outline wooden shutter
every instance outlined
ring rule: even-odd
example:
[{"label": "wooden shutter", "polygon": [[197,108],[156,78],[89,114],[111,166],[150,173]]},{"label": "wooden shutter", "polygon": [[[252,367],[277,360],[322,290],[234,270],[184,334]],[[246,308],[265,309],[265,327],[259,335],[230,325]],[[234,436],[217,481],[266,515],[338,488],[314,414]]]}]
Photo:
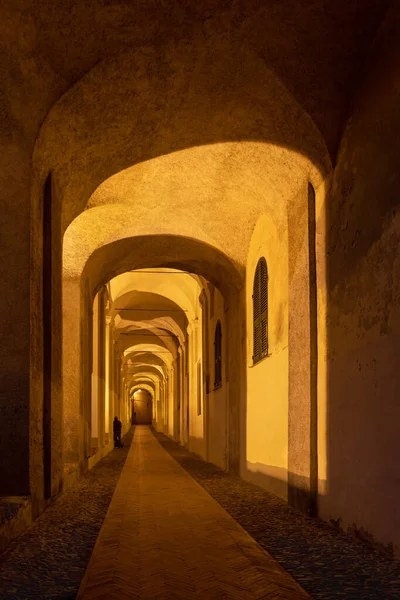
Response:
[{"label": "wooden shutter", "polygon": [[215,374],[214,387],[219,386],[222,382],[222,333],[221,324],[219,320],[216,325],[215,334],[214,344],[215,358]]},{"label": "wooden shutter", "polygon": [[258,263],[255,274],[253,289],[253,361],[256,362],[268,354],[268,277],[267,266],[265,258],[261,258]]},{"label": "wooden shutter", "polygon": [[268,282],[267,265],[265,259],[261,259],[260,264],[260,303],[261,307],[260,312],[260,318],[261,322],[260,326],[261,330],[260,334],[261,340],[261,355],[264,356],[268,353]]}]

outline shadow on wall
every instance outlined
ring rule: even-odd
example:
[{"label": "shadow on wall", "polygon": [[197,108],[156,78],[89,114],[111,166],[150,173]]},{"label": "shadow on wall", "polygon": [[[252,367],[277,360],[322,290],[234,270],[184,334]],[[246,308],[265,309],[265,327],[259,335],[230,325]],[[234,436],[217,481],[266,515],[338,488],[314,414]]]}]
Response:
[{"label": "shadow on wall", "polygon": [[400,216],[399,212],[400,176],[398,159],[400,152],[400,126],[398,73],[400,69],[400,10],[397,6],[376,41],[368,67],[368,73],[351,120],[347,125],[339,152],[337,164],[326,206],[327,243],[326,256],[327,282],[327,494],[319,499],[322,518],[335,520],[357,532],[364,530],[364,537],[389,545],[393,544],[396,555],[400,552],[400,500],[399,496],[400,462],[399,428],[400,418],[400,282],[399,278]]},{"label": "shadow on wall", "polygon": [[268,466],[261,463],[254,463],[247,461],[246,469],[243,473],[242,476],[248,481],[263,488],[285,500],[288,500],[288,485],[287,481],[288,477],[287,469],[280,467]]},{"label": "shadow on wall", "polygon": [[[248,481],[287,501],[290,494],[299,498],[304,498],[304,514],[308,514],[309,498],[309,487],[310,483],[308,477],[300,477],[296,474],[289,472],[284,468],[269,466],[259,463],[253,463],[247,462],[247,470],[243,473],[243,477]],[[288,486],[288,480],[294,480],[298,481],[298,487],[289,491]],[[326,480],[321,480],[318,482],[320,491],[326,489]],[[318,503],[324,502],[324,493],[318,494]],[[332,526],[338,524],[331,521]]]}]

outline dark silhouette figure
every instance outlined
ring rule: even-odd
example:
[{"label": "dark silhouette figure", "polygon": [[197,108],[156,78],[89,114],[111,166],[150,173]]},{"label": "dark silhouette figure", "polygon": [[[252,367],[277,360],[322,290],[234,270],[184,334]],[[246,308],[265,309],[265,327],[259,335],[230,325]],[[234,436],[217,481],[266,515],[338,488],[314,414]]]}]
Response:
[{"label": "dark silhouette figure", "polygon": [[119,420],[117,416],[114,417],[113,425],[114,445],[115,448],[121,448],[123,447],[121,439],[122,429],[122,424],[120,420]]}]

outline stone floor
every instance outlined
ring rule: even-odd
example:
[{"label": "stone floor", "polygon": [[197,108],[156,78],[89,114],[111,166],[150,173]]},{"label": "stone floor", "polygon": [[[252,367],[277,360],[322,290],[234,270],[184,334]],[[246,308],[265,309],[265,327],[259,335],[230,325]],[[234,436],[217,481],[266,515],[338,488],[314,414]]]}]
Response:
[{"label": "stone floor", "polygon": [[184,469],[267,551],[290,573],[315,600],[400,600],[400,562],[389,559],[347,533],[334,529],[326,523],[308,518],[292,508],[275,496],[237,477],[233,477],[190,453],[162,434],[155,433],[159,442]]},{"label": "stone floor", "polygon": [[124,437],[125,448],[113,451],[99,462],[94,468],[83,476],[76,485],[57,498],[26,533],[14,541],[0,557],[0,600],[71,600],[75,598],[113,494],[128,453],[133,430]]},{"label": "stone floor", "polygon": [[10,520],[14,518],[27,501],[28,497],[24,496],[19,496],[17,497],[4,497],[0,498],[0,526]]},{"label": "stone floor", "polygon": [[[207,520],[203,508],[213,502],[190,477],[182,478],[182,470],[160,449],[164,466],[181,473],[179,483],[175,490],[169,490],[162,472],[157,474],[156,465],[147,452],[153,441],[143,441],[141,452],[136,451],[136,465],[126,463],[132,431],[125,437],[125,449],[114,450],[79,481],[77,485],[57,499],[26,534],[15,540],[0,558],[0,600],[71,600],[75,598],[86,569],[102,524],[112,497],[125,475],[120,476],[125,463],[128,468],[123,473],[138,469],[140,461],[151,471],[154,481],[146,496],[144,471],[135,484],[131,476],[129,485],[140,502],[123,505],[128,508],[132,524],[140,511],[146,518],[142,522],[145,528],[136,526],[135,534],[148,558],[141,565],[149,586],[140,597],[156,597],[154,589],[163,590],[159,598],[172,597],[189,599],[193,593],[193,583],[182,575],[178,541],[186,534],[179,520],[190,516],[199,494],[208,500],[201,501],[200,517]],[[389,560],[355,539],[322,523],[308,519],[272,495],[238,478],[230,476],[212,465],[205,463],[161,434],[154,434],[162,447],[289,573],[315,599],[365,600],[400,600],[400,563]],[[197,597],[246,598],[245,580],[238,589],[231,585],[233,569],[240,579],[249,567],[249,561],[261,561],[269,575],[276,573],[282,589],[291,593],[293,584],[289,577],[289,589],[285,590],[286,576],[272,559],[257,547],[214,501],[209,522],[220,531],[226,529],[224,534],[207,536],[207,526],[203,526],[201,551],[196,551],[197,541],[192,534],[193,548],[183,560],[192,561],[191,567],[197,571],[196,585],[205,592]],[[242,548],[242,560],[236,559],[229,551],[225,574],[217,584],[218,596],[208,577],[203,575],[211,548],[219,569],[226,549],[232,535],[237,537],[237,545]],[[138,568],[132,569],[129,549],[120,559],[129,568],[128,580],[138,580]],[[172,518],[177,531],[171,541],[165,542],[165,524]],[[123,500],[123,493],[116,505],[114,526],[120,531]],[[106,529],[106,541],[110,544],[109,555],[115,562],[116,541]],[[101,584],[115,576],[115,567],[105,566]],[[160,542],[146,545],[146,532],[149,528]],[[128,548],[130,535],[122,529],[120,547]],[[92,596],[98,599],[113,597],[98,589],[92,588]],[[261,587],[261,598],[288,598],[274,589],[269,597],[264,595]],[[157,571],[159,562],[162,570],[167,568],[169,574],[163,578]],[[191,499],[185,510],[181,501],[188,493]],[[120,600],[128,598],[121,586],[117,595]],[[82,594],[89,582],[89,570],[82,585]],[[126,587],[126,577],[120,573],[120,584]],[[171,491],[180,499],[178,503],[172,503]],[[303,592],[297,587],[297,598],[305,598]],[[158,485],[158,499],[153,497]],[[138,587],[129,589],[136,594]],[[192,520],[195,529],[200,525]]]},{"label": "stone floor", "polygon": [[300,587],[228,514],[160,445],[147,426],[136,426],[131,448],[88,566],[77,600],[195,599],[288,600],[305,600],[309,598]]}]

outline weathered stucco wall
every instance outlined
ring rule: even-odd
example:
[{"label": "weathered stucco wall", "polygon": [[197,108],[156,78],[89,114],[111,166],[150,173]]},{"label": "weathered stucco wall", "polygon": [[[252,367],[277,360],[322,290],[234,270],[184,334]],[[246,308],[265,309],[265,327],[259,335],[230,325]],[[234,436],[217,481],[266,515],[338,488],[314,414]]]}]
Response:
[{"label": "weathered stucco wall", "polygon": [[400,289],[399,272],[400,216],[399,212],[400,176],[398,159],[400,151],[399,72],[400,68],[399,21],[394,12],[375,43],[374,52],[367,67],[367,77],[343,136],[331,189],[327,201],[327,280],[328,286],[327,331],[328,361],[327,386],[327,490],[320,503],[322,517],[340,519],[343,526],[363,531],[380,542],[394,544],[398,553],[400,547],[399,472],[400,458],[399,432],[400,412],[399,396],[400,382]]}]

